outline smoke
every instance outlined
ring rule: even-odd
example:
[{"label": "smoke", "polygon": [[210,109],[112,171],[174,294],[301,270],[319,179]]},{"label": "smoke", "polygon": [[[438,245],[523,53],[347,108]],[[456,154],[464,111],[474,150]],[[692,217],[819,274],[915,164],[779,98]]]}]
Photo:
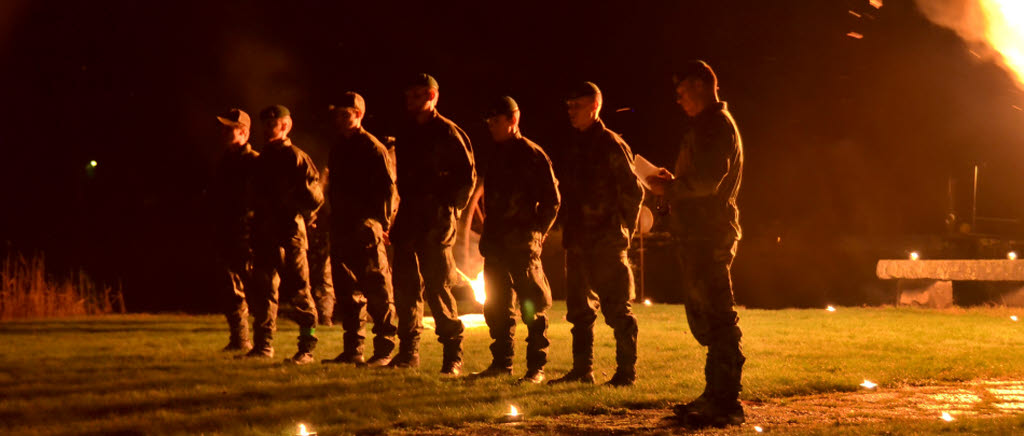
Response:
[{"label": "smoke", "polygon": [[1018,87],[1024,91],[1024,23],[1021,16],[1024,12],[1018,0],[915,0],[918,8],[926,18],[938,25],[952,30],[967,43],[973,53],[981,60],[996,63],[1010,73]]}]

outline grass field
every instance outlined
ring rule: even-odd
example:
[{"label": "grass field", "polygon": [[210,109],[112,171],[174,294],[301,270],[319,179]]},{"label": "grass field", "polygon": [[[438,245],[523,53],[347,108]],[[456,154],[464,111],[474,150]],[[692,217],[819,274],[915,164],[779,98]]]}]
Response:
[{"label": "grass field", "polygon": [[[423,365],[416,371],[371,370],[315,364],[296,368],[273,362],[238,361],[218,350],[226,341],[225,323],[219,316],[117,315],[66,320],[15,321],[0,324],[0,430],[4,434],[120,434],[293,435],[299,422],[324,435],[459,428],[477,428],[498,418],[513,404],[522,410],[527,420],[543,421],[561,415],[583,413],[592,416],[629,410],[662,408],[697,395],[702,389],[703,351],[688,333],[682,306],[658,305],[635,307],[640,321],[640,357],[638,386],[624,389],[580,385],[559,387],[510,385],[514,378],[474,382],[439,378],[440,348],[428,330],[423,339]],[[879,384],[880,390],[975,380],[1024,380],[1024,324],[1009,320],[1013,309],[977,309],[942,311],[884,308],[841,308],[833,313],[822,310],[740,310],[747,361],[742,399],[753,404],[786,404],[788,399],[810,394],[856,392],[864,378]],[[565,306],[557,302],[552,314],[549,377],[561,375],[571,367],[569,326],[563,319]],[[827,422],[801,433],[870,432],[929,433],[942,422],[867,424],[862,427],[838,428]],[[1012,432],[1024,430],[1022,419],[1012,416],[966,420],[944,430]],[[489,363],[487,329],[470,329],[465,342],[467,371],[479,371]],[[611,330],[602,324],[597,331],[596,366],[599,382],[607,379],[614,370]],[[317,358],[329,358],[340,352],[340,327],[318,329]],[[284,322],[275,345],[281,360],[295,351],[296,325]],[[524,343],[518,341],[516,377],[523,372]],[[526,336],[521,325],[516,337]]]}]

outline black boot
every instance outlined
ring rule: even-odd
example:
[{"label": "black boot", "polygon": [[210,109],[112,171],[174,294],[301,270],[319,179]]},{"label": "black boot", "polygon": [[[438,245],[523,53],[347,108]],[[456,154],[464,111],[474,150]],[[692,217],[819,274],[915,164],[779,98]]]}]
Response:
[{"label": "black boot", "polygon": [[511,375],[513,371],[513,367],[511,363],[493,361],[485,370],[471,374],[471,378],[486,378],[506,376]]},{"label": "black boot", "polygon": [[327,364],[333,363],[361,365],[365,363],[363,355],[363,339],[354,335],[350,335],[346,333],[343,340],[344,342],[343,352],[333,359],[326,359],[321,362]]},{"label": "black boot", "polygon": [[617,369],[614,375],[606,384],[610,386],[619,387],[631,386],[635,383],[636,377],[635,367],[637,359],[637,333],[638,329],[635,317],[629,315],[623,319],[614,331],[614,335],[616,340],[616,355]]},{"label": "black boot", "polygon": [[272,358],[274,355],[274,349],[272,345],[273,336],[272,332],[256,328],[258,329],[254,329],[253,346],[251,350],[247,353],[237,357],[242,358]]},{"label": "black boot", "polygon": [[543,369],[528,369],[522,378],[517,380],[516,384],[539,384],[543,382],[545,378],[545,375]]},{"label": "black boot", "polygon": [[443,344],[443,361],[440,373],[447,376],[458,377],[462,372],[463,361],[462,360],[462,349],[461,338],[459,339],[450,341]]},{"label": "black boot", "polygon": [[593,384],[595,381],[593,373],[593,327],[591,324],[590,328],[573,327],[572,332],[573,340],[572,344],[573,354],[573,368],[561,378],[550,380],[547,384],[558,384],[570,382]]},{"label": "black boot", "polygon": [[418,351],[418,338],[400,340],[399,349],[398,353],[391,359],[387,366],[388,368],[399,369],[405,369],[418,368],[420,363],[420,357]]},{"label": "black boot", "polygon": [[289,359],[285,359],[285,363],[300,365],[312,363],[315,361],[312,353],[316,346],[317,338],[311,334],[301,334],[298,338],[298,350],[295,355]]},{"label": "black boot", "polygon": [[221,350],[226,352],[249,351],[253,346],[253,344],[248,326],[247,320],[238,318],[237,316],[227,315],[230,332],[229,339],[229,343]]}]

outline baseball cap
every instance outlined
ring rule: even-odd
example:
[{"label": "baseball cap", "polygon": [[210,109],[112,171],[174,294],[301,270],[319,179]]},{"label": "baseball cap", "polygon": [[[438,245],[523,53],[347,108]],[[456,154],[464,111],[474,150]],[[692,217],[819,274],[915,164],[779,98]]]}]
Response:
[{"label": "baseball cap", "polygon": [[430,74],[421,73],[411,77],[406,85],[406,89],[421,86],[427,87],[431,89],[439,89],[439,85],[435,78],[429,75]]},{"label": "baseball cap", "polygon": [[336,103],[329,106],[329,110],[343,109],[350,108],[355,109],[365,114],[365,102],[362,96],[354,92],[346,92],[339,97],[336,101]]},{"label": "baseball cap", "polygon": [[249,115],[244,110],[233,108],[217,116],[217,120],[224,125],[235,128],[244,126],[247,127],[251,126],[251,120]]},{"label": "baseball cap", "polygon": [[592,97],[601,94],[601,92],[597,85],[590,81],[586,81],[579,84],[572,88],[568,96],[569,100],[584,97]]},{"label": "baseball cap", "polygon": [[515,112],[519,110],[517,102],[512,98],[508,96],[504,96],[493,101],[485,113],[485,118],[490,118],[499,115],[511,116]]},{"label": "baseball cap", "polygon": [[277,104],[268,107],[264,109],[260,112],[260,120],[276,119],[290,116],[290,112],[288,108],[282,105]]},{"label": "baseball cap", "polygon": [[718,82],[715,74],[711,68],[706,62],[699,60],[693,60],[688,62],[680,69],[675,72],[672,77],[674,85],[678,85],[681,82],[689,78],[693,78],[702,80],[708,83],[715,84]]}]

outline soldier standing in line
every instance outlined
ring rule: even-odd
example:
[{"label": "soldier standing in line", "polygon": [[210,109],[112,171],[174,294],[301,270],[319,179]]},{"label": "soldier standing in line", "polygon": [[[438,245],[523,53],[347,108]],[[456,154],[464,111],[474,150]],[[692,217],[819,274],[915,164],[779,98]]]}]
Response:
[{"label": "soldier standing in line", "polygon": [[539,383],[543,382],[549,342],[545,334],[548,326],[547,311],[551,305],[551,290],[540,259],[544,240],[555,220],[560,202],[558,188],[549,157],[537,144],[523,137],[519,129],[520,109],[512,97],[503,97],[488,111],[486,120],[492,137],[497,146],[486,178],[484,195],[485,215],[484,229],[480,241],[480,252],[485,257],[484,270],[486,295],[484,314],[493,342],[491,346],[492,362],[489,367],[474,376],[481,377],[508,375],[512,373],[513,366],[516,301],[522,318],[528,329],[527,346],[527,370],[519,383]]},{"label": "soldier standing in line", "polygon": [[399,350],[389,366],[396,368],[418,367],[419,363],[418,347],[422,329],[423,299],[427,301],[434,318],[439,342],[443,345],[442,374],[456,376],[461,374],[464,324],[459,319],[450,279],[454,265],[452,250],[455,238],[457,216],[468,203],[475,184],[476,176],[473,154],[469,138],[456,124],[439,114],[436,109],[439,93],[437,81],[429,75],[420,74],[405,88],[406,106],[410,119],[398,137],[395,145],[398,189],[402,204],[397,214],[391,236],[394,246],[394,281],[398,324]]},{"label": "soldier standing in line", "polygon": [[304,364],[313,362],[312,352],[316,344],[315,330],[317,315],[310,291],[306,223],[324,201],[318,171],[309,156],[292,143],[288,135],[293,125],[289,110],[285,106],[275,105],[262,110],[260,115],[267,143],[258,157],[253,187],[255,196],[254,267],[254,288],[256,295],[251,304],[255,319],[253,348],[246,357],[272,357],[274,353],[272,345],[278,311],[279,295],[287,299],[294,308],[290,315],[299,326],[298,351],[287,363]]},{"label": "soldier standing in line", "polygon": [[633,275],[627,260],[627,251],[636,226],[643,197],[643,190],[633,171],[633,156],[629,147],[621,137],[607,128],[598,116],[604,99],[597,86],[590,82],[585,82],[576,88],[567,102],[570,122],[575,131],[569,149],[566,174],[561,175],[564,223],[563,245],[566,249],[567,298],[567,319],[572,325],[573,368],[565,375],[548,383],[580,382],[593,384],[593,331],[599,307],[616,340],[616,372],[607,384],[613,386],[629,386],[635,384],[637,352],[637,320],[631,310],[631,301],[634,297]]},{"label": "soldier standing in line", "polygon": [[230,332],[229,342],[223,351],[248,351],[252,346],[248,323],[249,312],[246,302],[246,292],[251,279],[252,251],[250,235],[252,228],[252,211],[250,187],[253,170],[258,153],[254,151],[249,143],[251,120],[247,113],[239,109],[231,109],[217,118],[220,124],[223,141],[226,147],[217,165],[211,189],[211,197],[215,224],[217,257],[225,288],[230,288],[231,292],[225,292],[225,313]]},{"label": "soldier standing in line", "polygon": [[718,82],[713,70],[703,61],[693,61],[673,77],[677,101],[692,121],[679,150],[674,176],[662,167],[659,175],[647,177],[654,194],[666,196],[671,208],[671,231],[677,242],[687,318],[691,332],[700,344],[707,347],[705,371],[706,385],[703,394],[692,402],[675,406],[675,413],[688,426],[696,427],[740,425],[745,419],[740,399],[742,367],[745,361],[741,345],[741,334],[735,309],[730,270],[741,235],[737,198],[742,177],[743,157],[742,141],[735,121],[717,94]]},{"label": "soldier standing in line", "polygon": [[350,92],[343,95],[337,105],[332,108],[339,137],[330,150],[328,165],[329,175],[327,197],[331,211],[331,259],[337,280],[337,314],[344,330],[343,352],[336,357],[322,363],[339,363],[364,364],[364,311],[368,312],[374,325],[373,354],[364,365],[378,367],[390,364],[390,356],[395,347],[396,328],[391,272],[385,247],[387,234],[397,205],[394,169],[390,156],[384,145],[362,127],[361,123],[365,113],[365,101],[359,94]]}]

